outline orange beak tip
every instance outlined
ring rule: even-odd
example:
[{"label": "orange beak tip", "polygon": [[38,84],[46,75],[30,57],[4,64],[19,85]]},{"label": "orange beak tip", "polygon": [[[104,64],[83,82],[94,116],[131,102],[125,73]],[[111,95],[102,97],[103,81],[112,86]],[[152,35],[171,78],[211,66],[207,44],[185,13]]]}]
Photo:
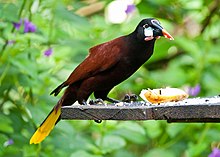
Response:
[{"label": "orange beak tip", "polygon": [[165,38],[169,38],[170,40],[174,40],[174,38],[164,29],[163,28],[162,32]]},{"label": "orange beak tip", "polygon": [[174,40],[174,39],[171,35],[171,38],[168,39],[173,40]]}]

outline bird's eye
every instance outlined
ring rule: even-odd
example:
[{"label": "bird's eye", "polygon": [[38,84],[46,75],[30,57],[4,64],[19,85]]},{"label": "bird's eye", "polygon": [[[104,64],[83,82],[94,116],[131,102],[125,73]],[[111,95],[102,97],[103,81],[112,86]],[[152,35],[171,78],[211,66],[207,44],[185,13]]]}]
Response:
[{"label": "bird's eye", "polygon": [[147,28],[148,26],[148,24],[143,25],[144,28]]}]

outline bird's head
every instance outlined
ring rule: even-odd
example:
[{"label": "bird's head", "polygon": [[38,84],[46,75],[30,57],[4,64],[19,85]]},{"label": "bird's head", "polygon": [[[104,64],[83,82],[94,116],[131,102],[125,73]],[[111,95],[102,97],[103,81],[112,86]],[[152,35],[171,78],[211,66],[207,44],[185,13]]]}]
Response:
[{"label": "bird's head", "polygon": [[137,37],[142,40],[149,41],[154,39],[155,38],[157,39],[161,37],[159,36],[165,36],[163,37],[167,38],[171,40],[175,40],[174,39],[161,25],[159,21],[153,18],[146,18],[148,19],[143,19],[138,25],[136,29],[137,33]]}]

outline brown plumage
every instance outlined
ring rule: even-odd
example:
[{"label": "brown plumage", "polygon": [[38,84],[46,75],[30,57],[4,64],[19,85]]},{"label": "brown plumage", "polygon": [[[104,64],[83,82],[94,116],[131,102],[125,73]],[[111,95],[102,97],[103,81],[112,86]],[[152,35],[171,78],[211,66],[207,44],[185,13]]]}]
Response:
[{"label": "brown plumage", "polygon": [[[108,94],[113,87],[125,80],[130,76],[143,64],[150,58],[153,53],[154,45],[156,39],[160,36],[164,36],[167,38],[173,39],[171,35],[166,31],[163,28],[158,21],[152,18],[148,18],[141,21],[136,28],[131,34],[117,38],[113,40],[107,42],[93,47],[89,50],[89,54],[83,62],[77,66],[73,72],[70,75],[67,80],[57,87],[51,94],[58,95],[62,88],[67,87],[64,94],[51,112],[35,133],[29,143],[39,143],[47,136],[59,119],[61,106],[71,105],[77,101],[81,104],[85,104],[89,96],[94,93],[95,98],[99,98],[113,102],[115,102],[115,100],[107,97]],[[146,35],[149,33],[151,34],[150,36]]]}]

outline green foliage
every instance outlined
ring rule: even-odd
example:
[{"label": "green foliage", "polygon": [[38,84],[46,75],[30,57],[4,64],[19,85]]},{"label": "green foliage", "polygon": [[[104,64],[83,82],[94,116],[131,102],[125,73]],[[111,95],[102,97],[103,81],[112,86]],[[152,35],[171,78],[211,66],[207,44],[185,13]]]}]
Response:
[{"label": "green foliage", "polygon": [[[144,157],[161,156],[165,157],[182,156],[190,157],[207,156],[211,151],[211,143],[220,141],[219,131],[220,127],[218,124],[170,124],[160,121],[146,121],[142,122],[131,121],[127,122],[117,121],[105,121],[99,125],[91,121],[64,121],[60,122],[45,141],[38,145],[29,145],[29,140],[32,134],[49,112],[59,98],[48,96],[52,89],[66,79],[71,72],[86,56],[90,47],[128,33],[132,31],[138,22],[144,17],[155,17],[159,19],[164,27],[174,36],[175,41],[169,41],[163,38],[157,41],[153,57],[130,78],[112,90],[110,96],[121,99],[125,93],[138,93],[144,88],[153,88],[169,86],[176,87],[193,86],[197,84],[201,86],[200,96],[211,96],[219,94],[220,66],[219,52],[220,48],[219,37],[219,10],[214,7],[219,5],[218,0],[208,1],[197,0],[197,1],[184,0],[170,1],[166,0],[160,1],[141,0],[136,1],[139,14],[135,15],[132,20],[117,25],[106,23],[104,15],[104,8],[112,1],[106,1],[101,11],[85,16],[78,16],[76,11],[90,4],[80,1],[33,0],[7,1],[2,0],[0,4],[0,118],[0,156],[8,157],[33,156],[45,157],[49,156],[92,157],[120,157],[124,156],[131,157]],[[24,33],[24,23],[18,30],[13,27],[13,22],[19,22],[22,19],[27,19],[37,26],[36,32]],[[51,48],[53,52],[50,56],[45,56],[44,51]]]}]

